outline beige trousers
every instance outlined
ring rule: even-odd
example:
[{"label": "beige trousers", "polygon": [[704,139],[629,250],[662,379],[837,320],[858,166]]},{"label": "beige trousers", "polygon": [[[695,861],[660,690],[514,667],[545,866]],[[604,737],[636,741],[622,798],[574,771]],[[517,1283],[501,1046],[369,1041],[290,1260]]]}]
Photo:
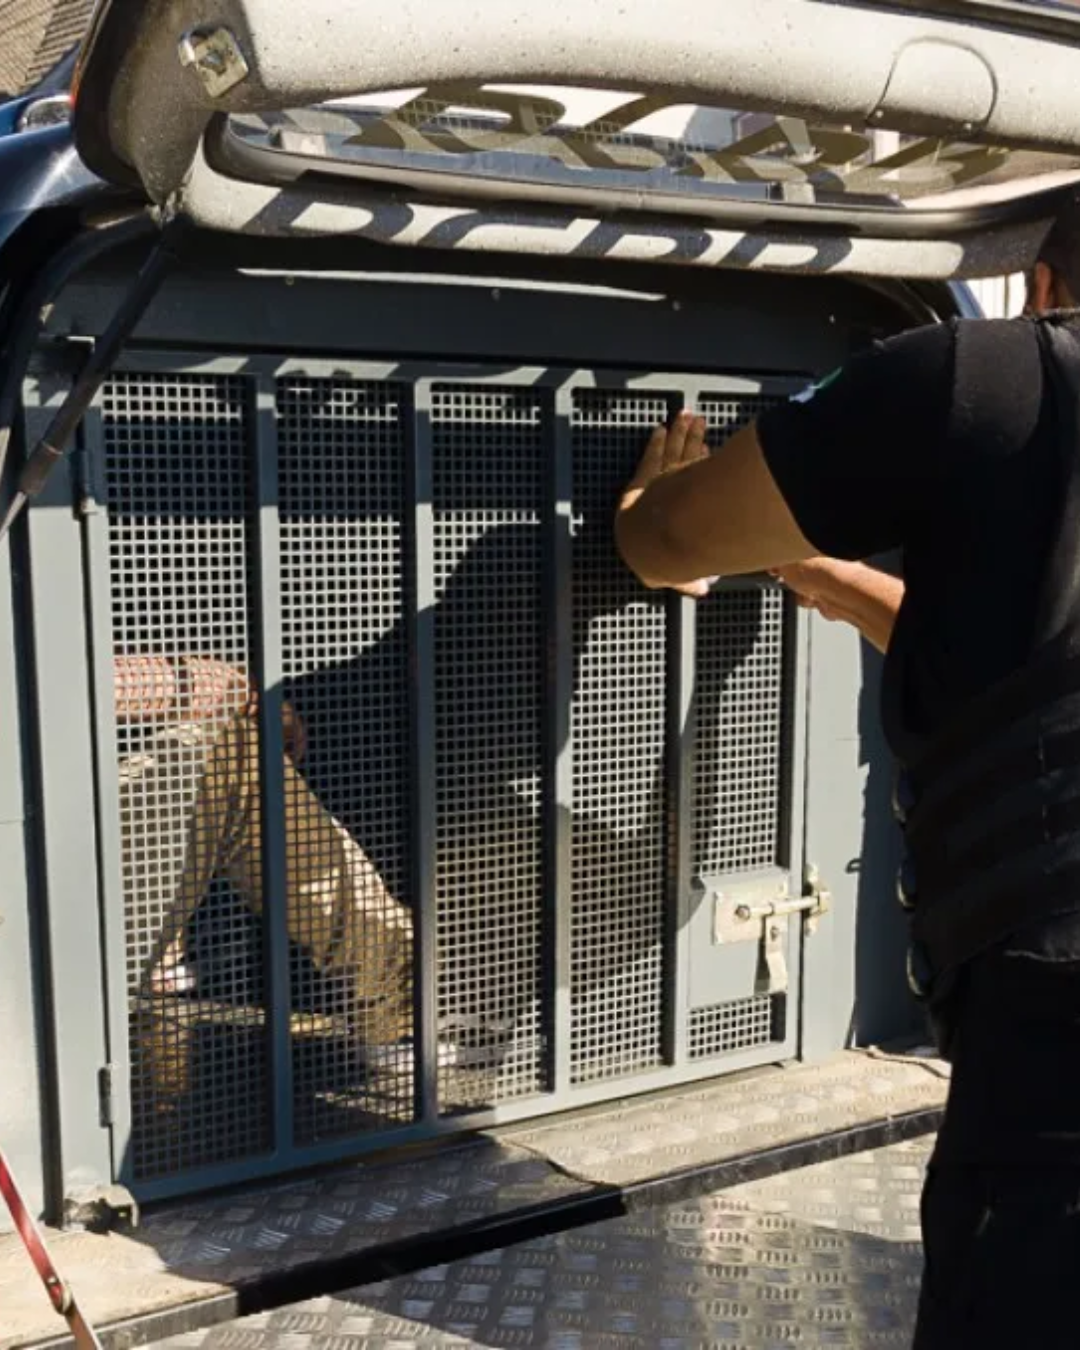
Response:
[{"label": "beige trousers", "polygon": [[[141,973],[142,992],[162,992],[161,976],[182,962],[184,930],[214,878],[223,876],[256,915],[264,908],[264,843],[261,814],[258,730],[255,720],[241,715],[221,724],[174,724],[161,730],[146,753],[132,756],[119,769],[126,898],[137,928],[145,924],[139,897],[160,897],[161,929]],[[351,1034],[359,1045],[387,1045],[411,1033],[412,921],[408,911],[390,895],[372,863],[339,822],[324,809],[290,759],[283,758],[283,813],[276,826],[283,831],[286,872],[286,926],[289,938],[306,950],[321,973],[342,975],[354,986],[355,1002],[350,1012]]]}]

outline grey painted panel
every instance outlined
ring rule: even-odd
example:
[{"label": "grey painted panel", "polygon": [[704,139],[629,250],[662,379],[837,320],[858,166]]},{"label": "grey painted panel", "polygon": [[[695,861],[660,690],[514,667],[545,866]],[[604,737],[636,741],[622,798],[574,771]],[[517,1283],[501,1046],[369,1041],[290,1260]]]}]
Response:
[{"label": "grey painted panel", "polygon": [[5,728],[4,741],[6,752],[0,759],[0,824],[21,823],[25,817],[24,787],[19,759],[15,751],[18,744],[17,732],[20,725],[20,710],[17,690],[15,624],[12,587],[21,584],[18,575],[13,579],[10,546],[5,546],[0,551],[0,724]]},{"label": "grey painted panel", "polygon": [[[20,753],[25,728],[17,680],[16,652],[25,650],[17,638],[13,587],[21,585],[21,574],[13,571],[10,545],[0,548],[0,725],[3,729],[0,757],[0,1028],[4,1028],[3,1081],[0,1091],[0,1139],[32,1210],[40,1214],[45,1205],[45,1135],[43,1074],[45,1045],[40,1002],[45,973],[39,944],[41,929],[35,921],[27,849],[27,802]],[[0,1205],[0,1231],[6,1231],[10,1220],[6,1207]]]},{"label": "grey painted panel", "polygon": [[890,811],[892,761],[881,732],[878,711],[880,661],[847,626],[827,623],[816,616],[812,620],[806,838],[807,855],[832,893],[832,911],[804,951],[805,1009],[802,1054],[811,1060],[843,1044],[867,1044],[901,1036],[921,1025],[903,975],[907,935],[902,913],[894,898],[900,841]]},{"label": "grey painted panel", "polygon": [[[112,1080],[112,1138],[114,1170],[130,1144],[131,1124],[129,1081],[131,1062],[129,1042],[127,984],[127,935],[122,919],[105,904],[102,917],[105,970],[108,1051]],[[101,410],[98,402],[89,410],[81,429],[81,451],[76,461],[81,475],[80,489],[84,536],[84,560],[90,592],[109,598],[110,586],[108,522],[103,509],[104,493],[100,476],[90,470],[101,463]],[[95,744],[111,744],[117,737],[111,603],[97,604],[88,615],[90,642],[90,686]],[[119,798],[119,766],[114,759],[99,756],[96,765],[98,788],[95,806],[98,849],[99,886],[106,896],[111,885],[120,885],[123,863],[121,821],[114,805]]]},{"label": "grey painted panel", "polygon": [[[520,277],[437,276],[437,258],[369,251],[340,273],[292,272],[278,257],[274,275],[245,276],[211,266],[214,254],[208,250],[202,270],[189,269],[167,281],[136,330],[136,339],[183,349],[313,351],[386,359],[438,353],[443,359],[474,359],[514,365],[550,361],[588,366],[601,356],[605,366],[778,373],[828,371],[844,360],[853,342],[895,331],[915,320],[869,288],[826,280],[704,275],[688,279],[652,268],[593,269],[593,284],[544,282]],[[49,334],[98,333],[106,325],[138,257],[131,255],[124,269],[95,274],[65,291],[49,320]],[[430,271],[410,277],[389,273],[390,259]],[[356,272],[363,262],[385,270]]]},{"label": "grey painted panel", "polygon": [[[58,467],[27,518],[38,721],[44,897],[52,986],[50,994],[58,1100],[61,1180],[64,1196],[111,1179],[110,1138],[100,1119],[99,1073],[107,1061],[94,809],[95,788],[87,658],[88,642],[83,603],[82,542],[75,510],[74,476],[70,459]],[[48,376],[26,381],[27,437],[41,433],[46,409],[56,406],[65,386]]]},{"label": "grey painted panel", "polygon": [[[4,1028],[3,1087],[0,1096],[0,1140],[33,1212],[42,1213],[45,1189],[40,1069],[41,1032],[35,1001],[35,954],[28,911],[24,830],[20,822],[0,821],[0,877],[4,878],[0,908],[0,1026]],[[7,1208],[0,1204],[0,1231],[6,1231],[10,1223]],[[0,697],[1,716],[12,710],[8,700]],[[8,646],[9,629],[0,627],[0,639]],[[7,737],[11,737],[14,724],[6,719]]]}]

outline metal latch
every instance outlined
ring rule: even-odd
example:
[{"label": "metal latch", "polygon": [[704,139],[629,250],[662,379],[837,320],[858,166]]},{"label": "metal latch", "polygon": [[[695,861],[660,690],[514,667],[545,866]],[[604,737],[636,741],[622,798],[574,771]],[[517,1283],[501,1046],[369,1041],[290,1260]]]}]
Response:
[{"label": "metal latch", "polygon": [[811,937],[817,930],[820,919],[830,911],[832,906],[832,897],[831,892],[824,883],[816,866],[811,865],[806,868],[805,879],[805,898],[813,903],[804,911],[804,933]]},{"label": "metal latch", "polygon": [[817,869],[812,867],[807,870],[806,894],[797,898],[790,897],[786,883],[776,896],[771,896],[756,901],[752,899],[740,899],[735,907],[735,918],[742,922],[803,914],[806,933],[813,934],[816,930],[818,919],[829,910],[831,903],[831,893],[822,886]]},{"label": "metal latch", "polygon": [[200,79],[207,94],[212,98],[218,98],[227,93],[249,75],[249,66],[237,39],[227,28],[221,27],[211,30],[193,30],[182,37],[179,47],[179,58],[182,66],[194,68]]},{"label": "metal latch", "polygon": [[814,868],[808,868],[804,895],[791,896],[788,876],[749,879],[741,881],[720,877],[701,877],[699,884],[711,900],[713,911],[713,940],[718,945],[752,942],[760,943],[760,958],[756,992],[774,994],[786,992],[790,982],[786,953],[790,917],[802,915],[805,935],[813,935],[820,917],[830,908],[831,897]]}]

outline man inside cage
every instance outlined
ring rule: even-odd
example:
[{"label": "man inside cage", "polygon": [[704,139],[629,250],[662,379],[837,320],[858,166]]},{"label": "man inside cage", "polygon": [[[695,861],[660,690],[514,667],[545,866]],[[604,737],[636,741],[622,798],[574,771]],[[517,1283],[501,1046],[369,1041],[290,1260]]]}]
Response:
[{"label": "man inside cage", "polygon": [[[140,978],[141,993],[158,996],[190,993],[198,985],[185,953],[188,926],[215,879],[224,879],[253,914],[262,915],[265,895],[264,837],[260,785],[260,745],[256,695],[247,675],[222,661],[202,656],[120,655],[114,658],[114,702],[120,748],[119,787],[123,884],[127,901],[160,915],[160,930],[149,937],[149,953]],[[412,917],[389,892],[375,867],[350,834],[318,801],[299,769],[305,750],[304,727],[287,702],[283,709],[282,817],[270,826],[283,832],[286,882],[286,927],[289,940],[304,950],[321,976],[345,985],[351,1037],[368,1072],[401,1068],[412,1063]]]}]

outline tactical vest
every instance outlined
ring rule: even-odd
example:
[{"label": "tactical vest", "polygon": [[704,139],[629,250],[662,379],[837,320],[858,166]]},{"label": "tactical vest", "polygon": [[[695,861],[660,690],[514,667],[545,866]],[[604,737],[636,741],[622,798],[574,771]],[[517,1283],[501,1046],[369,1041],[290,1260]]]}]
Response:
[{"label": "tactical vest", "polygon": [[[972,701],[898,770],[893,809],[904,831],[906,855],[898,880],[899,901],[910,913],[912,940],[908,958],[908,979],[916,995],[942,1005],[960,967],[1020,929],[1080,907],[1080,325],[1072,315],[1051,317],[1035,322],[1047,388],[1054,400],[1062,510],[1056,537],[1052,542],[1035,619],[1035,640],[1030,662]],[[903,726],[902,691],[906,640],[900,624],[889,653],[884,692],[886,722]]]}]

